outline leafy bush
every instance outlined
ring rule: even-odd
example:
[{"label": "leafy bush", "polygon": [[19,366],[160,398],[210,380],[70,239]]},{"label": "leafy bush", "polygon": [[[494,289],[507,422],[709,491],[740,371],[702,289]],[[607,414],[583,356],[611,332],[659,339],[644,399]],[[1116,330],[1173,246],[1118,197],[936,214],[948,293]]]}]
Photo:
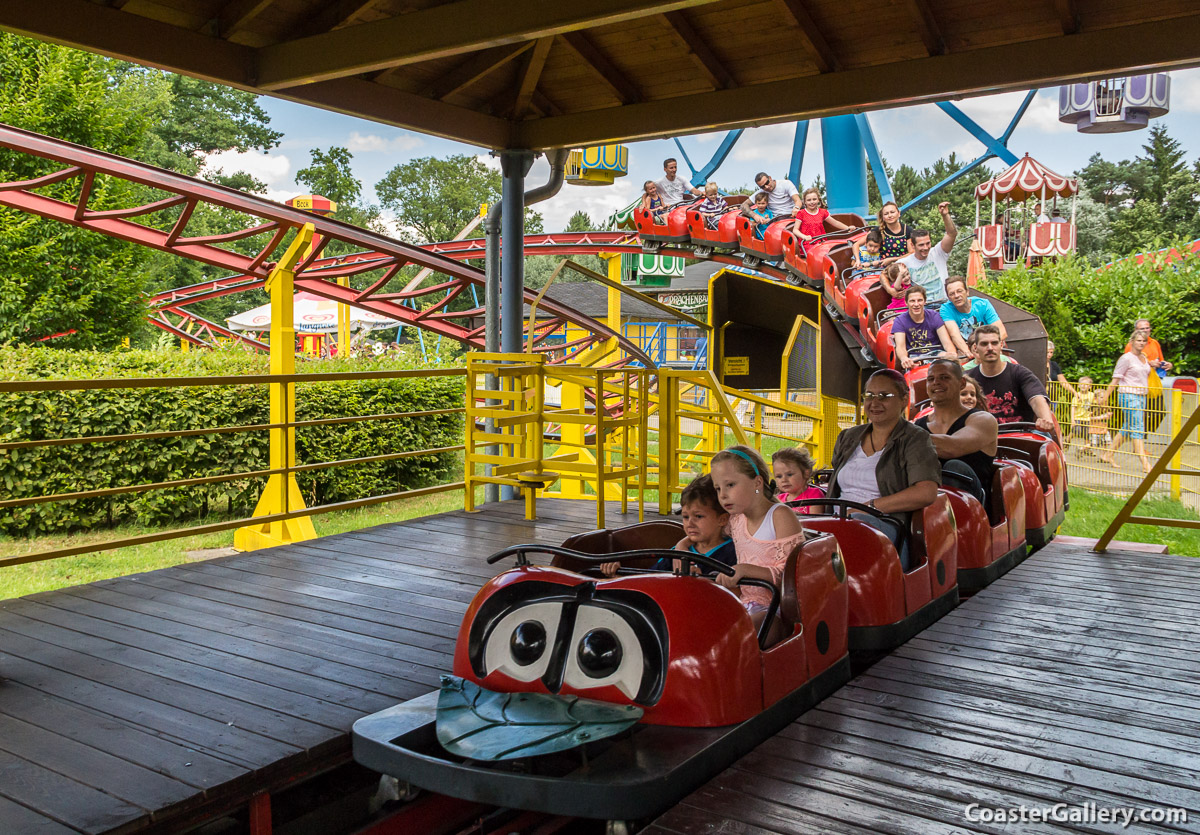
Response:
[{"label": "leafy bush", "polygon": [[[0,498],[9,499],[209,476],[269,468],[269,432],[249,432],[6,450],[0,454]],[[0,440],[7,442],[269,423],[269,388],[265,384],[166,388],[0,393],[0,408],[7,414]],[[262,477],[85,499],[34,504],[0,510],[0,531],[14,536],[95,528],[133,520],[143,524],[164,524],[200,516],[224,502],[231,512],[249,513],[266,480]],[[267,372],[267,358],[235,350],[184,354],[143,351],[100,353],[17,347],[0,350],[0,364],[8,379],[82,379],[166,376],[242,376]],[[463,381],[460,376],[297,384],[297,420],[455,408],[463,404]],[[298,428],[297,463],[313,463],[461,444],[462,414]],[[297,481],[309,506],[414,488],[447,480],[458,466],[459,456],[448,454],[337,467],[298,473]],[[411,357],[321,362],[297,369],[302,372],[393,370],[418,365]]]},{"label": "leafy bush", "polygon": [[[1140,265],[1131,261],[1119,262],[1097,270],[1078,258],[1066,259],[1031,269],[1017,268],[981,283],[980,289],[1039,315],[1057,349],[1056,358],[1070,380],[1086,374],[1107,383],[1138,318],[1149,318],[1154,328],[1152,335],[1162,344],[1166,358],[1175,364],[1175,374],[1196,374],[1200,367],[1200,257],[1188,254],[1168,266],[1152,260]],[[1181,244],[1178,251],[1187,253]]]}]

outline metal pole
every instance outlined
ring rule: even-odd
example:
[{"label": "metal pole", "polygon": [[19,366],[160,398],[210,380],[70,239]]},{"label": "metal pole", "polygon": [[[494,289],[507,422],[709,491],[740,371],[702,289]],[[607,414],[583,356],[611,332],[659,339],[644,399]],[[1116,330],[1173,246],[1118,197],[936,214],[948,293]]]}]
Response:
[{"label": "metal pole", "polygon": [[522,349],[523,265],[524,206],[524,179],[533,161],[533,153],[526,150],[507,150],[500,153],[502,176],[502,211],[501,224],[502,246],[501,251],[500,336],[501,352],[518,354]]}]

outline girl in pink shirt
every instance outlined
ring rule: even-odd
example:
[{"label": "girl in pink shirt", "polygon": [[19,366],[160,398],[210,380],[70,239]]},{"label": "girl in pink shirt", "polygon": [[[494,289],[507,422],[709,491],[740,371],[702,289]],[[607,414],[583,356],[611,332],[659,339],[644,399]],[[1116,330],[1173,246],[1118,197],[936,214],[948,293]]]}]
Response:
[{"label": "girl in pink shirt", "polygon": [[[808,485],[814,471],[814,463],[808,449],[802,446],[780,449],[772,455],[772,469],[777,491],[776,498],[781,503],[808,499],[823,498],[825,494],[820,488]],[[796,508],[796,512],[806,514],[810,512],[810,507]]]},{"label": "girl in pink shirt", "polygon": [[[720,452],[712,459],[711,474],[723,509],[730,514],[729,529],[734,541],[738,560],[732,576],[717,574],[716,579],[722,586],[738,592],[757,629],[765,618],[772,597],[765,589],[749,586],[739,590],[737,583],[743,578],[766,580],[779,587],[789,553],[804,538],[801,524],[795,513],[774,498],[774,484],[769,477],[766,463],[753,448],[737,445]],[[769,644],[780,639],[783,631],[782,622],[777,617],[768,640]]]},{"label": "girl in pink shirt", "polygon": [[835,231],[850,229],[847,225],[833,218],[823,205],[820,193],[816,188],[810,188],[803,193],[803,206],[796,214],[797,219],[793,227],[794,233],[803,241],[811,241],[815,236],[823,235],[831,229]]}]

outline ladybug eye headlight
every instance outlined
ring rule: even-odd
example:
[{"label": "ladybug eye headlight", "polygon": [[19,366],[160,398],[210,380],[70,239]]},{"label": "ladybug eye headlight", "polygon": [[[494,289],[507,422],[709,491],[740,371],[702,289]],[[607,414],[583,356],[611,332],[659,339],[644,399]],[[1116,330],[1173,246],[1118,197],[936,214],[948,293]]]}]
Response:
[{"label": "ladybug eye headlight", "polygon": [[597,589],[594,583],[586,582],[571,586],[531,580],[502,588],[479,607],[468,633],[468,655],[473,672],[481,679],[498,672],[520,682],[542,681],[549,692],[558,692],[564,687],[577,691],[609,686],[617,687],[630,701],[653,705],[662,694],[668,654],[666,623],[661,610],[646,594],[628,589]]},{"label": "ladybug eye headlight", "polygon": [[542,602],[516,608],[500,619],[488,635],[483,654],[483,666],[487,672],[500,671],[519,681],[531,681],[541,678],[546,672],[551,656],[550,649],[558,632],[563,606],[563,602]]},{"label": "ladybug eye headlight", "polygon": [[643,682],[646,663],[640,640],[627,620],[615,611],[603,607],[583,605],[578,611],[565,667],[563,684],[575,689],[582,689],[609,685],[616,686],[631,700],[636,698]]}]

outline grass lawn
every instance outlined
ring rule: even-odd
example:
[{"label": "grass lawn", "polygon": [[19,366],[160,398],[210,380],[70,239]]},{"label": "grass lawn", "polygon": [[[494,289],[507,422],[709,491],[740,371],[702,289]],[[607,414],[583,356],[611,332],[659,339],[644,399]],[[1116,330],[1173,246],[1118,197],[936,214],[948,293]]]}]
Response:
[{"label": "grass lawn", "polygon": [[[1065,535],[1093,538],[1099,538],[1124,504],[1124,500],[1075,488],[1070,490],[1071,507],[1060,532]],[[1116,534],[1115,540],[1168,545],[1171,554],[1200,556],[1200,530],[1142,525],[1125,525]],[[1200,520],[1200,515],[1176,501],[1168,499],[1145,499],[1135,509],[1136,515],[1164,518]]]},{"label": "grass lawn", "polygon": [[[4,599],[172,566],[188,560],[187,551],[232,547],[234,531],[218,533],[175,539],[133,547],[25,564],[0,569],[0,599]],[[348,511],[325,513],[312,518],[318,534],[324,536],[460,509],[463,502],[462,493],[454,491],[392,502]],[[94,533],[19,539],[0,537],[0,552],[5,556],[15,556],[82,544],[97,543],[155,532],[152,528],[124,526]],[[195,523],[222,521],[215,517]]]}]

